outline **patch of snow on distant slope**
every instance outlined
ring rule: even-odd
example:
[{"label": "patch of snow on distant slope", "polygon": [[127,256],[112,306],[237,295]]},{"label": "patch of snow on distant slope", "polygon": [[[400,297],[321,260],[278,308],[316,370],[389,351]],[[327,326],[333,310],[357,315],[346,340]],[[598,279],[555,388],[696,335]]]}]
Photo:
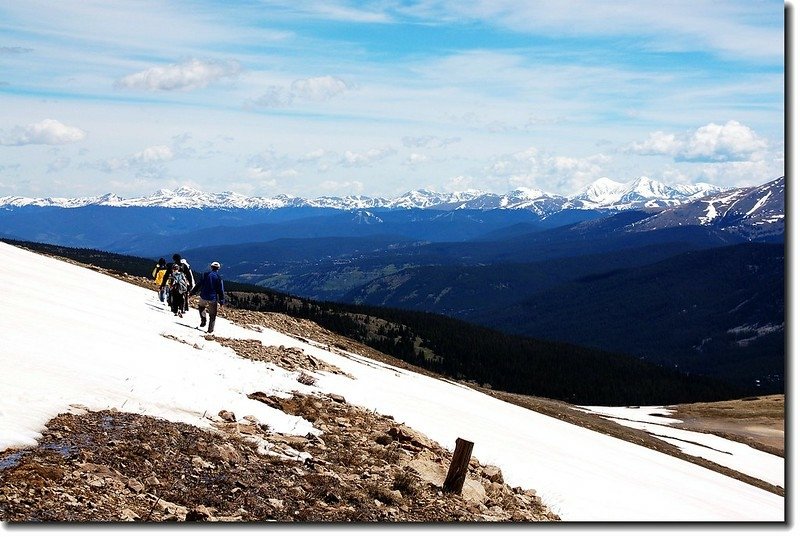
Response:
[{"label": "patch of snow on distant slope", "polygon": [[781,487],[785,487],[785,463],[784,458],[757,450],[745,444],[733,441],[708,433],[699,433],[667,426],[682,421],[657,415],[673,411],[660,407],[645,407],[633,409],[629,407],[589,407],[585,406],[581,408],[627,427],[642,430],[666,442],[678,447],[686,454],[703,458],[731,469]]},{"label": "patch of snow on distant slope", "polygon": [[745,217],[749,217],[750,215],[754,213],[766,203],[770,197],[772,193],[771,191],[768,191],[765,196],[759,199],[754,205],[745,215]]},{"label": "patch of snow on distant slope", "polygon": [[715,206],[713,201],[709,201],[707,205],[705,217],[699,217],[699,221],[702,226],[708,224],[717,218],[718,214]]}]

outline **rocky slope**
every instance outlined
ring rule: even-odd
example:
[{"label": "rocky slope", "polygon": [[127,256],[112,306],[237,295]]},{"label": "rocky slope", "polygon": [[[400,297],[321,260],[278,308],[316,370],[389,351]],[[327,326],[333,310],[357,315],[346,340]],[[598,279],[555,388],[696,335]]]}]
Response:
[{"label": "rocky slope", "polygon": [[[472,462],[462,495],[441,492],[451,454],[437,444],[387,417],[349,405],[342,397],[320,398],[296,395],[291,399],[274,399],[255,392],[251,397],[287,412],[312,420],[325,433],[317,437],[288,437],[264,430],[247,419],[223,412],[212,417],[218,432],[210,433],[191,426],[115,411],[65,413],[51,420],[38,447],[0,455],[0,520],[15,522],[44,521],[226,521],[331,522],[404,521],[429,522],[462,521],[539,521],[558,520],[541,502],[534,491],[511,488],[503,482],[501,469]],[[252,441],[257,436],[273,445],[270,455],[261,454]]]}]

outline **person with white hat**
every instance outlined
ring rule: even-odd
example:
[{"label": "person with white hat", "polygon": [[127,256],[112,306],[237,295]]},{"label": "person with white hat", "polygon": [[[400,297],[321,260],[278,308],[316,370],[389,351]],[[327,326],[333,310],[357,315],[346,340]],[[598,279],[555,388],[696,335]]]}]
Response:
[{"label": "person with white hat", "polygon": [[192,295],[199,293],[198,308],[201,321],[199,328],[202,328],[206,326],[207,321],[205,312],[208,308],[208,324],[207,333],[212,334],[214,330],[218,307],[224,305],[225,300],[224,295],[224,287],[222,278],[218,272],[221,266],[219,262],[215,261],[210,264],[210,271],[204,272],[198,283],[191,291]]}]

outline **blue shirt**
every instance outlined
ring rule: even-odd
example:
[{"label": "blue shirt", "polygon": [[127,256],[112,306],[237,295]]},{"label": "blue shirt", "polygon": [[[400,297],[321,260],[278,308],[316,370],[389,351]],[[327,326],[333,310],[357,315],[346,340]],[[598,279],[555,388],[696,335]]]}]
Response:
[{"label": "blue shirt", "polygon": [[217,271],[210,271],[203,274],[200,286],[200,298],[213,302],[215,301],[224,304],[224,289],[223,282]]}]

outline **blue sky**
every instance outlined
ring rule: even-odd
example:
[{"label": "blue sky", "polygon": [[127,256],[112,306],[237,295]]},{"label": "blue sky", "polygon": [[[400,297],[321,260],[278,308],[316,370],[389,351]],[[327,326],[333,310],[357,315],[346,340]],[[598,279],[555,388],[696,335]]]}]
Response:
[{"label": "blue sky", "polygon": [[212,192],[233,191],[248,195],[396,195],[421,187],[444,192],[476,189],[502,193],[523,187],[570,195],[603,176],[623,183],[644,175],[670,184],[705,182],[727,187],[760,184],[784,174],[784,3],[770,0],[645,2],[616,0],[441,0],[356,2],[307,0],[222,2],[93,1],[69,2],[0,0],[0,196],[89,196],[112,192],[125,197],[149,194],[161,188],[189,186]]}]

